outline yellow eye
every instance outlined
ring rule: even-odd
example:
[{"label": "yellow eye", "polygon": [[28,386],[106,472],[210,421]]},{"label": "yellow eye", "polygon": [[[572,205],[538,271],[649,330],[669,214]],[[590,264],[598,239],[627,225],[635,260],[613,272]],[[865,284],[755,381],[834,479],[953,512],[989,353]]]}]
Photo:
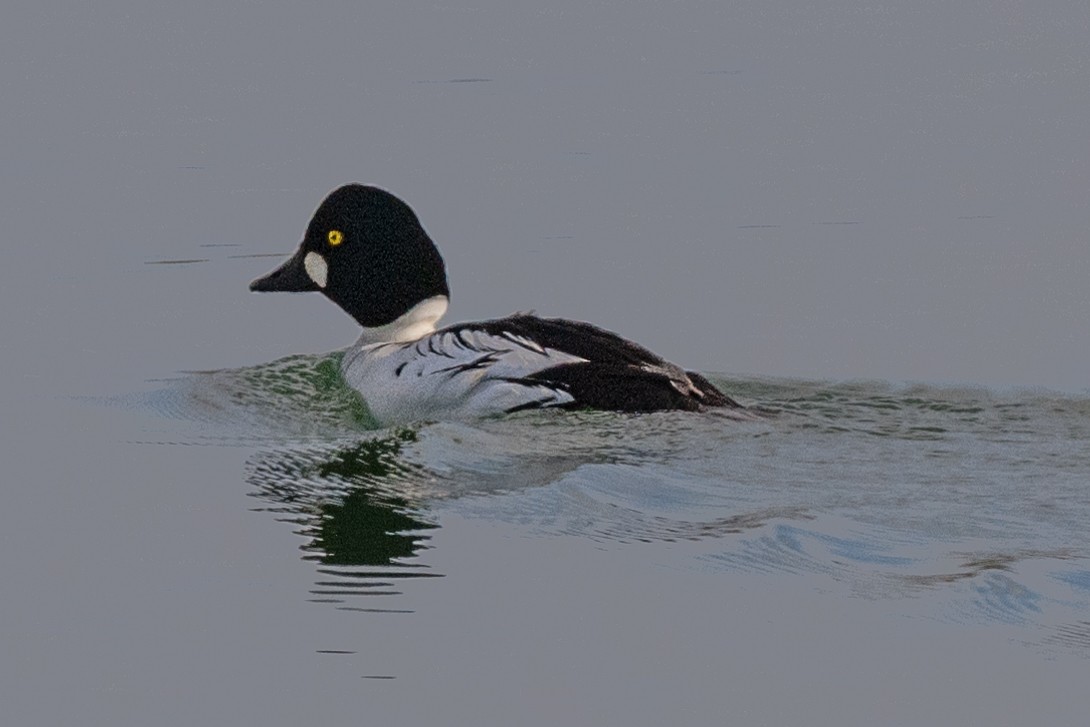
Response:
[{"label": "yellow eye", "polygon": [[331,246],[335,246],[339,245],[343,242],[344,236],[342,232],[338,230],[330,230],[328,233],[328,241]]}]

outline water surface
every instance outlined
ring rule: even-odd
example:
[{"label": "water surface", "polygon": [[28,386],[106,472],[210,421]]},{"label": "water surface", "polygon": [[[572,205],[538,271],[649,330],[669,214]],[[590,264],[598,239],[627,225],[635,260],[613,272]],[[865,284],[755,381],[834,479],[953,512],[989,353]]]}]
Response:
[{"label": "water surface", "polygon": [[[303,617],[342,625],[312,642],[313,651],[339,674],[374,684],[358,695],[369,705],[400,703],[439,687],[471,695],[493,681],[515,691],[486,706],[468,700],[450,713],[501,719],[555,693],[578,716],[611,706],[633,724],[683,708],[707,718],[744,705],[751,715],[803,716],[809,703],[849,720],[889,709],[909,723],[952,713],[980,716],[979,700],[1003,701],[1018,684],[1065,710],[1064,691],[1084,674],[1090,654],[1090,550],[1085,473],[1090,470],[1090,399],[1058,393],[874,382],[834,382],[719,376],[715,382],[748,404],[746,412],[619,414],[538,412],[472,422],[434,422],[393,429],[377,428],[359,398],[339,381],[338,353],[296,356],[253,367],[187,374],[146,391],[95,403],[151,417],[140,450],[233,451],[250,509],[279,524],[307,571],[286,599],[312,611]],[[848,706],[820,692],[860,691]],[[886,690],[926,694],[896,705]],[[1013,666],[1012,676],[996,678],[994,659]],[[772,698],[784,682],[794,696],[782,703]]]}]

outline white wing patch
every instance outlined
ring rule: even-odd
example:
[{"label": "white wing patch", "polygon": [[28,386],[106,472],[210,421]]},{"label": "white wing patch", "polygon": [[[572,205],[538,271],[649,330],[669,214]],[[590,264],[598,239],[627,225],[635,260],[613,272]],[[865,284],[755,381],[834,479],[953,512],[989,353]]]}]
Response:
[{"label": "white wing patch", "polygon": [[506,412],[520,407],[558,405],[574,401],[567,392],[542,384],[516,381],[539,371],[563,364],[586,362],[584,358],[544,347],[532,340],[505,332],[493,336],[481,330],[463,329],[441,331],[411,343],[381,343],[358,346],[347,352],[342,363],[342,371],[348,383],[361,392],[373,414],[385,425],[432,418],[473,418]]}]

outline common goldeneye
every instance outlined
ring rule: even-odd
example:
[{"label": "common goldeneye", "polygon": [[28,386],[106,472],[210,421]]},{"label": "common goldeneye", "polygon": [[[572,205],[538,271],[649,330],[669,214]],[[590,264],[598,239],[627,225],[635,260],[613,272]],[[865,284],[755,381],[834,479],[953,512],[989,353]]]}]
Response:
[{"label": "common goldeneye", "polygon": [[411,208],[392,194],[372,186],[349,184],[332,191],[314,213],[298,251],[277,269],[250,284],[251,291],[319,291],[342,308],[364,328],[359,340],[343,357],[340,369],[347,383],[360,392],[373,415],[385,425],[428,419],[462,419],[539,408],[587,408],[632,412],[740,406],[698,373],[685,371],[637,344],[588,323],[523,314],[436,329],[436,323],[447,311],[449,292],[443,259]]}]

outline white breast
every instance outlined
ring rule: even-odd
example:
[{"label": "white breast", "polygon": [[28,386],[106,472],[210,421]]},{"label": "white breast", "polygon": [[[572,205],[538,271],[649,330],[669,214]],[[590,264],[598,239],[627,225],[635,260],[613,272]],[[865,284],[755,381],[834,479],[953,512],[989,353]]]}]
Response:
[{"label": "white breast", "polygon": [[360,343],[346,353],[341,366],[346,381],[360,392],[374,416],[383,424],[390,425],[431,418],[472,418],[502,413],[516,407],[539,402],[542,406],[557,405],[574,401],[568,393],[545,385],[511,381],[557,365],[582,362],[586,359],[538,345],[532,341],[508,334],[492,335],[479,331],[461,329],[454,332],[441,331],[411,343]]}]

